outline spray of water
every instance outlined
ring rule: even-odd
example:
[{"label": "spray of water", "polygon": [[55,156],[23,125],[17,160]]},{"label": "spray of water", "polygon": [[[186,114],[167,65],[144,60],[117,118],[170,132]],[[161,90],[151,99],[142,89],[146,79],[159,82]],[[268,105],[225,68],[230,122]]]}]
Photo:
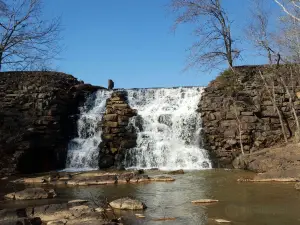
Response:
[{"label": "spray of water", "polygon": [[99,151],[98,147],[101,141],[101,134],[102,132],[100,124],[104,113],[105,112],[106,100],[111,96],[111,92],[104,90],[99,90],[96,94],[89,97],[82,108],[80,110],[80,117],[77,122],[78,132],[78,136],[69,142],[68,152],[66,166],[66,171],[89,170],[98,169],[98,159]]},{"label": "spray of water", "polygon": [[207,168],[211,168],[211,164],[205,150],[201,148],[201,142],[200,137],[201,125],[200,114],[196,112],[203,88],[195,87],[189,87],[187,88],[159,89],[144,89],[128,90],[128,95],[129,105],[138,111],[138,116],[132,118],[129,124],[136,129],[138,135],[136,147],[129,150],[126,156],[125,163],[128,168],[142,168],[146,169],[153,168],[158,168],[162,170],[173,170],[178,169],[195,170]]}]

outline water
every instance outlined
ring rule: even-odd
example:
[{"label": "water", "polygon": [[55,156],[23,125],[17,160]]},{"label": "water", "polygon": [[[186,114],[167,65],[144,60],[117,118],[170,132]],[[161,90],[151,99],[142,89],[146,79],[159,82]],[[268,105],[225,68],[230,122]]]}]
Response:
[{"label": "water", "polygon": [[70,171],[74,171],[78,170],[82,171],[87,170],[93,170],[98,168],[98,159],[99,151],[98,147],[101,142],[101,134],[102,132],[100,124],[102,118],[105,111],[106,101],[111,95],[111,92],[104,90],[99,90],[96,94],[89,97],[84,105],[80,110],[80,117],[77,123],[78,135],[79,136],[70,141],[68,151],[66,166],[65,170]]},{"label": "water", "polygon": [[[71,187],[65,188],[61,186],[54,187],[59,196],[56,199],[23,201],[12,201],[0,202],[0,208],[28,207],[32,205],[53,203],[58,202],[64,202],[75,199],[102,199],[106,196],[109,201],[122,197],[128,196],[136,198],[144,202],[149,207],[143,212],[139,212],[125,211],[121,213],[126,221],[124,224],[137,225],[198,225],[215,224],[208,221],[213,218],[220,218],[230,220],[235,225],[298,225],[300,222],[299,210],[300,206],[300,192],[294,189],[294,183],[240,183],[236,181],[238,178],[252,175],[245,171],[225,170],[213,170],[190,171],[182,175],[175,175],[176,181],[171,183],[128,184],[116,185],[106,185],[82,187]],[[203,205],[194,205],[190,201],[202,198],[213,198],[221,201],[215,204]],[[0,199],[4,194],[13,191],[12,187],[6,185],[6,181],[0,181]],[[151,219],[162,217],[175,217],[176,221],[156,222]],[[145,215],[146,219],[136,219],[134,213],[141,213]],[[17,190],[24,188],[16,186]],[[150,173],[161,173],[154,171]]]},{"label": "water", "polygon": [[200,138],[201,124],[200,114],[196,112],[203,88],[197,87],[188,87],[184,88],[174,88],[144,89],[128,90],[128,99],[130,107],[138,110],[138,116],[131,118],[130,125],[134,127],[138,135],[136,147],[129,150],[126,156],[126,166],[129,168],[142,168],[146,169],[153,168],[158,168],[162,170],[173,170],[177,169],[196,170],[207,168],[212,168],[205,150],[201,148],[201,140]]}]

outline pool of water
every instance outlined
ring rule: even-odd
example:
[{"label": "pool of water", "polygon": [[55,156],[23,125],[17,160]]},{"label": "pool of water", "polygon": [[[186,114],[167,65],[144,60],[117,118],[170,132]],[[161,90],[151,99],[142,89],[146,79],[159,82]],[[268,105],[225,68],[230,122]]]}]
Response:
[{"label": "pool of water", "polygon": [[[21,207],[31,205],[64,202],[71,199],[102,199],[106,197],[110,200],[127,196],[136,198],[144,202],[148,208],[142,213],[147,217],[144,219],[136,219],[134,215],[136,212],[125,211],[120,214],[132,225],[144,224],[151,225],[169,224],[176,225],[196,225],[213,224],[209,219],[220,218],[232,221],[232,224],[243,225],[266,225],[270,224],[275,225],[292,225],[300,224],[300,192],[296,191],[293,183],[240,183],[236,181],[238,178],[247,176],[252,174],[243,171],[231,170],[205,170],[203,171],[187,172],[182,175],[175,175],[176,181],[169,183],[131,184],[114,185],[79,187],[57,187],[55,188],[59,196],[57,199],[36,201],[20,201],[10,202],[4,201],[0,202],[0,208],[8,208]],[[201,198],[210,198],[217,199],[221,202],[207,205],[195,205],[190,202]],[[11,185],[1,180],[0,187],[0,195],[13,191]],[[175,221],[165,221],[161,222],[153,221],[154,218],[175,217]],[[162,172],[152,171],[148,173],[160,173]],[[16,186],[15,189],[21,189],[21,186]]]}]

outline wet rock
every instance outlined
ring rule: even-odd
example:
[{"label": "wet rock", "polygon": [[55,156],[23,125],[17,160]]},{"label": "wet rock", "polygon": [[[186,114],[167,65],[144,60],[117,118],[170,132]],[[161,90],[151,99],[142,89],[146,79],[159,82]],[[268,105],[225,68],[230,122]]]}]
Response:
[{"label": "wet rock", "polygon": [[42,183],[46,182],[49,178],[48,176],[43,176],[39,177],[27,178],[23,178],[13,181],[16,183],[26,183],[28,184],[33,183],[31,184],[38,183]]},{"label": "wet rock", "polygon": [[39,199],[43,199],[52,198],[56,197],[56,194],[54,190],[52,189],[48,190],[41,188],[28,188],[22,191],[10,193],[4,196],[4,197],[8,199],[19,200],[24,200]]},{"label": "wet rock", "polygon": [[210,203],[214,203],[219,202],[219,200],[213,199],[200,199],[198,200],[194,200],[191,202],[195,204]]},{"label": "wet rock", "polygon": [[171,177],[165,176],[158,176],[154,177],[151,177],[150,179],[151,181],[162,182],[171,182],[175,181],[175,179]]},{"label": "wet rock", "polygon": [[300,190],[300,182],[297,182],[294,187],[295,187],[296,190]]},{"label": "wet rock", "polygon": [[128,210],[142,210],[146,208],[146,205],[140,201],[136,200],[137,199],[133,199],[126,197],[128,198],[123,198],[115,200],[109,203],[110,206],[115,209]]},{"label": "wet rock", "polygon": [[209,168],[209,163],[205,161],[202,163],[202,168],[206,168],[205,169]]},{"label": "wet rock", "polygon": [[223,219],[213,219],[218,223],[231,223],[231,221]]},{"label": "wet rock", "polygon": [[154,221],[173,221],[177,219],[174,217],[163,217],[161,218],[157,218],[151,219]]},{"label": "wet rock", "polygon": [[241,178],[236,181],[241,182],[298,182],[299,180],[300,179],[294,178],[266,178],[262,179],[254,177],[256,178],[253,179]]},{"label": "wet rock", "polygon": [[146,217],[142,214],[136,214],[134,215],[138,218],[144,218]]},{"label": "wet rock", "polygon": [[175,175],[180,174],[184,174],[184,172],[181,168],[180,170],[171,171],[166,174]]},{"label": "wet rock", "polygon": [[67,202],[69,203],[67,203],[69,207],[72,207],[86,204],[87,203],[89,202],[86,200],[76,199],[78,200],[72,200]]},{"label": "wet rock", "polygon": [[3,225],[42,225],[42,220],[40,218],[36,217],[34,218],[21,218],[10,220],[0,220],[0,224]]},{"label": "wet rock", "polygon": [[108,168],[112,167],[114,164],[114,156],[110,155],[102,155],[104,156],[100,156],[99,162],[99,166],[101,169]]},{"label": "wet rock", "polygon": [[164,124],[170,127],[171,127],[173,123],[172,124],[172,119],[171,114],[163,114],[159,116],[158,121],[159,123]]},{"label": "wet rock", "polygon": [[63,219],[62,220],[52,221],[47,222],[47,225],[66,225],[68,221],[69,220]]}]

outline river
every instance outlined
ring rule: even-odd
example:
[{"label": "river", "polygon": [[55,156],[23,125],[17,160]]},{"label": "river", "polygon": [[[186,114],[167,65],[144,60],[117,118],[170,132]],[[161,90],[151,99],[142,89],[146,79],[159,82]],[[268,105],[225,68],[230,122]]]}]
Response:
[{"label": "river", "polygon": [[[300,204],[300,192],[295,191],[293,183],[257,183],[237,182],[238,178],[247,176],[252,174],[244,171],[232,170],[221,170],[214,169],[191,172],[174,176],[177,181],[168,183],[128,184],[98,186],[78,187],[55,187],[59,197],[51,200],[15,201],[1,201],[0,208],[15,208],[27,206],[61,202],[65,202],[72,199],[102,199],[106,197],[110,200],[127,196],[136,198],[144,202],[149,207],[142,213],[147,217],[144,219],[138,219],[134,217],[136,212],[126,211],[121,213],[127,223],[124,224],[139,225],[139,224],[152,225],[168,224],[177,225],[198,225],[213,224],[212,219],[219,218],[232,221],[232,224],[241,225],[264,225],[268,224],[277,225],[295,225],[300,223],[300,216],[299,212]],[[201,198],[208,198],[219,199],[218,203],[203,205],[195,205],[190,202]],[[0,192],[1,196],[12,191],[11,185],[5,181],[1,181],[0,186]],[[161,222],[153,221],[154,218],[175,217],[175,221],[167,221]],[[156,174],[162,172],[154,171],[149,171],[149,174]],[[16,189],[22,189],[22,186],[17,186]]]}]

